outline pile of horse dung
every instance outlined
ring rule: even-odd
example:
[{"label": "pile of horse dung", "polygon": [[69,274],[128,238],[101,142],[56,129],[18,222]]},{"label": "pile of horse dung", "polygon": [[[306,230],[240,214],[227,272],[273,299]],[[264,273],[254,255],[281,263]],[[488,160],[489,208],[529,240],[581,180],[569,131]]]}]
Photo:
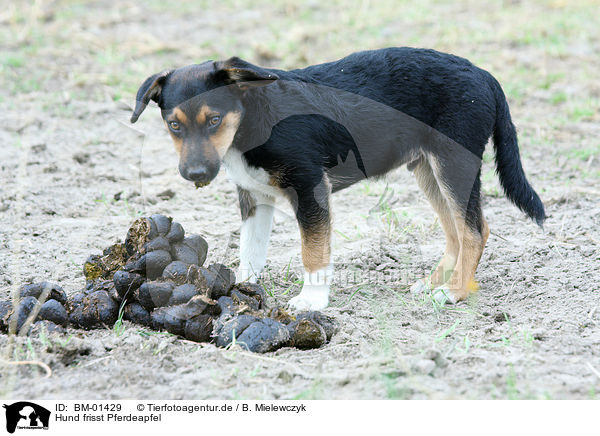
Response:
[{"label": "pile of horse dung", "polygon": [[233,271],[221,264],[215,263],[203,268],[208,252],[208,243],[200,235],[187,235],[180,224],[161,214],[137,219],[131,226],[123,243],[116,243],[105,249],[101,255],[92,255],[85,262],[83,268],[86,284],[84,289],[68,297],[60,286],[45,281],[20,287],[17,307],[9,300],[0,301],[0,331],[29,333],[43,328],[51,332],[64,332],[67,326],[84,329],[109,328],[122,319],[157,330],[163,330],[195,342],[212,342],[221,347],[235,343],[253,352],[268,352],[282,347],[291,346],[303,349],[318,348],[330,340],[337,327],[334,319],[319,312],[306,312],[293,316],[280,307],[267,308],[265,290],[256,283],[236,283]]}]

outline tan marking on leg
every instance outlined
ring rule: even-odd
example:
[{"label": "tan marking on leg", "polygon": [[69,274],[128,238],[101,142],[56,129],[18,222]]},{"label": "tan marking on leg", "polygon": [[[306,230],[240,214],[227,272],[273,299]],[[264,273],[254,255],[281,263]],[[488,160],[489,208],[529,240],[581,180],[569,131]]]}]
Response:
[{"label": "tan marking on leg", "polygon": [[482,254],[485,243],[482,235],[476,230],[469,227],[462,213],[455,214],[455,222],[459,238],[460,248],[457,263],[454,271],[449,280],[445,283],[449,288],[457,301],[465,299],[470,293],[478,290],[478,285],[475,279],[475,272]]},{"label": "tan marking on leg", "polygon": [[487,242],[490,232],[490,230],[487,222],[483,216],[482,214],[481,218],[482,228],[482,239],[483,237],[482,244],[482,251],[485,246]]},{"label": "tan marking on leg", "polygon": [[446,244],[445,251],[438,265],[429,279],[434,287],[442,284],[448,280],[454,269],[458,257],[459,247],[458,238],[452,212],[447,201],[441,191],[437,181],[434,176],[432,168],[425,158],[422,158],[420,163],[414,167],[414,172],[419,186],[424,192],[433,208],[437,214],[446,238]]},{"label": "tan marking on leg", "polygon": [[241,112],[230,112],[224,116],[216,132],[211,137],[209,141],[216,151],[221,159],[222,159],[231,145],[241,121]]},{"label": "tan marking on leg", "polygon": [[305,271],[312,272],[326,268],[330,263],[331,253],[330,242],[331,238],[330,223],[324,223],[309,229],[300,229],[302,244],[302,258]]},{"label": "tan marking on leg", "polygon": [[331,208],[329,204],[332,186],[326,173],[324,174],[321,183],[314,188],[315,199],[319,205],[327,211],[327,218],[309,228],[304,229],[300,225],[300,229],[302,244],[302,258],[305,271],[312,272],[320,270],[329,266],[331,261]]},{"label": "tan marking on leg", "polygon": [[[451,191],[443,182],[440,177],[441,171],[435,157],[430,156],[428,160],[438,184],[439,189],[445,199],[450,211],[446,219],[448,221],[452,220],[454,226],[458,251],[456,257],[456,261],[454,269],[451,275],[441,286],[445,288],[447,287],[456,301],[464,300],[470,293],[478,290],[478,285],[474,278],[474,275],[485,244],[485,240],[478,230],[470,228],[466,221],[465,217],[466,211],[456,204],[452,196]],[[482,219],[482,232],[487,228],[487,223]]]}]

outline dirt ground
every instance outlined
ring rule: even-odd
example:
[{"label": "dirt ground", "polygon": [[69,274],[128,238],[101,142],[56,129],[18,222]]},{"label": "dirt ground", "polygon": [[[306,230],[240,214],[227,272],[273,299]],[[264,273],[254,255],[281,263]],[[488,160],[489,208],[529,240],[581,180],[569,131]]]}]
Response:
[{"label": "dirt ground", "polygon": [[[141,214],[162,213],[176,218],[188,232],[202,234],[210,243],[209,259],[236,267],[240,222],[235,186],[222,174],[209,186],[198,191],[178,175],[176,154],[157,110],[151,106],[133,128],[128,121],[138,85],[149,75],[166,68],[235,55],[263,65],[290,68],[336,59],[356,50],[397,45],[429,47],[467,57],[496,76],[505,88],[518,130],[526,175],[543,199],[548,216],[543,232],[504,198],[494,172],[492,146],[486,152],[483,171],[484,212],[492,231],[477,274],[482,289],[467,301],[451,307],[437,307],[429,297],[413,297],[408,290],[410,283],[433,269],[443,250],[443,232],[410,172],[399,168],[384,180],[363,182],[333,196],[336,276],[329,313],[337,319],[341,329],[325,347],[308,351],[286,348],[262,355],[192,343],[127,324],[124,332],[69,330],[67,336],[11,338],[1,334],[0,397],[18,398],[309,399],[597,399],[600,389],[600,131],[599,30],[594,20],[599,4],[593,1],[394,2],[250,2],[180,2],[167,7],[160,2],[102,1],[37,1],[31,6],[0,7],[0,212],[0,291],[2,298],[22,283],[45,280],[57,282],[70,294],[83,287],[82,263],[87,256],[124,237],[130,222]],[[266,286],[275,301],[284,302],[299,292],[301,272],[299,234],[289,209],[281,204],[271,241]],[[39,366],[6,363],[31,359],[47,363],[53,372],[49,378]]]}]

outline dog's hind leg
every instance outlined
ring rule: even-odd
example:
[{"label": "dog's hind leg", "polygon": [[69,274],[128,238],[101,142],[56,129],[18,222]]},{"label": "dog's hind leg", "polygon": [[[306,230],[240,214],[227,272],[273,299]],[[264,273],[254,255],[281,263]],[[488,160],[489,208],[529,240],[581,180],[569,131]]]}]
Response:
[{"label": "dog's hind leg", "polygon": [[236,278],[238,282],[248,281],[256,282],[260,275],[266,263],[266,259],[274,212],[274,205],[272,199],[254,195],[248,191],[238,187],[238,191],[242,223],[240,235],[240,263]]},{"label": "dog's hind leg", "polygon": [[444,196],[451,211],[450,216],[453,220],[458,243],[458,253],[454,270],[448,279],[432,291],[433,297],[439,302],[449,302],[453,303],[465,299],[471,292],[475,292],[478,288],[474,276],[486,242],[489,234],[489,229],[482,215],[480,203],[480,167],[475,163],[466,165],[450,160],[443,161],[437,157],[430,155],[429,161],[441,192]]},{"label": "dog's hind leg", "polygon": [[453,217],[452,211],[444,195],[440,190],[432,169],[427,159],[423,156],[419,160],[413,170],[419,187],[423,190],[433,208],[437,214],[441,225],[445,235],[446,243],[445,251],[442,258],[433,272],[429,277],[418,280],[411,288],[412,293],[417,293],[430,290],[445,283],[450,277],[454,269],[459,252],[459,244]]}]

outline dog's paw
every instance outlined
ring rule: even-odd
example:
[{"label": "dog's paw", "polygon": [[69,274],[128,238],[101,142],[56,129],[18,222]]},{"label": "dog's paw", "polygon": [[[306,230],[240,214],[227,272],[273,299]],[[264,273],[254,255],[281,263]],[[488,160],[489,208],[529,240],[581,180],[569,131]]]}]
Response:
[{"label": "dog's paw", "polygon": [[411,286],[410,291],[413,295],[416,295],[425,293],[431,291],[432,287],[431,282],[427,279],[419,279]]},{"label": "dog's paw", "polygon": [[303,286],[300,294],[289,301],[288,305],[296,311],[319,310],[326,308],[328,304],[329,286],[322,285]]},{"label": "dog's paw", "polygon": [[251,269],[245,268],[241,268],[236,271],[236,282],[239,283],[244,282],[257,283],[258,280],[256,274],[253,273]]},{"label": "dog's paw", "polygon": [[431,291],[431,296],[437,303],[441,305],[448,304],[456,304],[458,300],[453,291],[446,286],[443,285],[436,288]]}]

